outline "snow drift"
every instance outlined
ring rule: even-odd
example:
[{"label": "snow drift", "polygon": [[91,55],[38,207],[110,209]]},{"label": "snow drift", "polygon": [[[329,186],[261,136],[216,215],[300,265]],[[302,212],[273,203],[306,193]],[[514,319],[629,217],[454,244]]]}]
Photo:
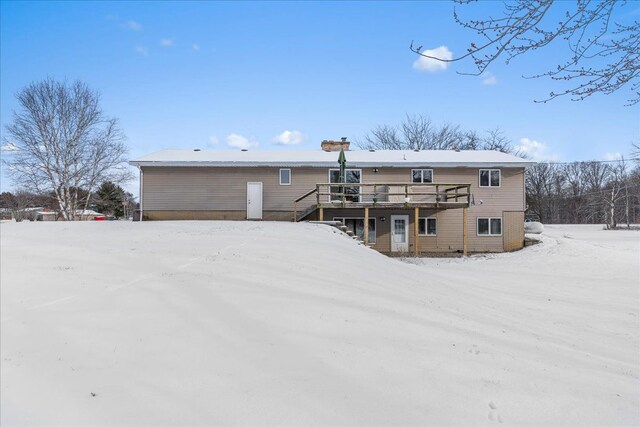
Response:
[{"label": "snow drift", "polygon": [[548,227],[542,244],[514,253],[458,259],[397,260],[385,257],[322,225],[256,222],[89,222],[81,223],[1,223],[1,424],[8,425],[489,425],[495,423],[549,425],[637,425],[639,416],[638,233],[622,231],[608,232],[592,227]]}]

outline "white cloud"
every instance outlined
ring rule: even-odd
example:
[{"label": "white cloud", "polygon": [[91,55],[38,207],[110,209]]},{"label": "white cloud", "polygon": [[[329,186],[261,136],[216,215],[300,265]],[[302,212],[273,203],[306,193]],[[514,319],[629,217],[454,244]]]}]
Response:
[{"label": "white cloud", "polygon": [[209,146],[215,146],[219,145],[220,141],[219,140],[216,136],[210,136],[209,139]]},{"label": "white cloud", "polygon": [[[448,63],[440,61],[436,59],[428,58],[421,56],[413,63],[413,68],[418,71],[425,72],[435,72],[447,70]],[[425,50],[421,52],[422,54],[445,60],[451,60],[453,56],[451,51],[445,46],[441,46],[431,50]]]},{"label": "white cloud", "polygon": [[143,30],[143,26],[139,23],[130,19],[122,24],[125,28],[135,31],[139,31],[138,32]]},{"label": "white cloud", "polygon": [[196,43],[195,43],[192,45],[192,49],[195,51],[199,51],[200,49],[200,45]]},{"label": "white cloud", "polygon": [[604,154],[603,159],[607,161],[611,161],[620,160],[622,159],[622,154],[618,152],[608,152]]},{"label": "white cloud", "polygon": [[298,145],[304,141],[304,137],[302,133],[298,131],[293,131],[285,130],[280,134],[274,137],[272,140],[275,144],[280,145]]},{"label": "white cloud", "polygon": [[136,53],[141,54],[139,55],[147,56],[149,53],[148,49],[144,46],[140,45],[136,45],[135,48]]},{"label": "white cloud", "polygon": [[496,76],[489,72],[486,72],[481,75],[482,81],[483,84],[488,85],[494,85],[498,83]]},{"label": "white cloud", "polygon": [[0,147],[0,151],[3,153],[9,154],[14,153],[20,151],[19,147],[14,144],[15,143],[10,142],[6,142],[5,144]]},{"label": "white cloud", "polygon": [[557,161],[560,157],[555,153],[550,153],[547,146],[544,142],[540,142],[532,139],[526,138],[521,138],[519,144],[516,148],[526,155],[531,159],[535,161]]},{"label": "white cloud", "polygon": [[175,46],[175,41],[172,39],[166,38],[164,38],[160,40],[160,45],[163,47],[171,47]]},{"label": "white cloud", "polygon": [[238,134],[229,134],[225,139],[226,143],[229,147],[242,149],[246,149],[257,146],[258,144],[257,140],[253,136],[248,138]]}]

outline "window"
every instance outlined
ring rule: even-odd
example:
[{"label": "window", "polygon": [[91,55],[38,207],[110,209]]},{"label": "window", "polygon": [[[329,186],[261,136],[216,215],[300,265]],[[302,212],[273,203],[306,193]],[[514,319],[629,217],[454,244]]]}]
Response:
[{"label": "window", "polygon": [[279,172],[279,181],[280,185],[291,185],[291,169],[280,169]]},{"label": "window", "polygon": [[419,218],[419,232],[418,234],[423,236],[426,235],[431,236],[435,236],[437,228],[436,227],[436,218]]},{"label": "window", "polygon": [[501,222],[501,218],[477,218],[477,235],[482,236],[500,236],[502,233]]},{"label": "window", "polygon": [[501,171],[498,169],[480,169],[479,174],[479,187],[500,187],[501,183]]},{"label": "window", "polygon": [[[356,218],[334,217],[333,220],[336,221],[340,221],[350,230],[357,236],[362,240],[364,240],[364,218]],[[369,227],[368,244],[376,244],[376,218],[369,218]]]},{"label": "window", "polygon": [[[358,186],[350,187],[330,186],[331,197],[331,201],[342,201],[341,193],[342,195],[343,191],[346,195],[345,200],[352,202],[360,202],[360,187]],[[357,169],[345,169],[345,183],[361,183],[361,170]],[[329,169],[329,183],[340,183],[340,169]]]},{"label": "window", "polygon": [[433,183],[433,169],[411,169],[412,181],[414,183]]}]

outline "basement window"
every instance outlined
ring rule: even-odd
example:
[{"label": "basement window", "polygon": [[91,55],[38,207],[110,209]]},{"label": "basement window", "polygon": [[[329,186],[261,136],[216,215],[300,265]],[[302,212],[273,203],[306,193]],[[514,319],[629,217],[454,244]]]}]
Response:
[{"label": "basement window", "polygon": [[279,181],[280,185],[291,185],[291,169],[280,169],[279,172]]},{"label": "basement window", "polygon": [[419,236],[435,236],[437,232],[437,225],[436,218],[419,218]]},{"label": "basement window", "polygon": [[501,218],[477,218],[477,236],[498,236],[502,235]]},{"label": "basement window", "polygon": [[479,187],[501,187],[501,171],[498,169],[479,169]]},{"label": "basement window", "polygon": [[[333,220],[336,221],[340,221],[351,231],[362,240],[364,240],[364,218],[356,218],[338,217],[334,217]],[[376,244],[376,218],[369,218],[369,227],[368,244]]]}]

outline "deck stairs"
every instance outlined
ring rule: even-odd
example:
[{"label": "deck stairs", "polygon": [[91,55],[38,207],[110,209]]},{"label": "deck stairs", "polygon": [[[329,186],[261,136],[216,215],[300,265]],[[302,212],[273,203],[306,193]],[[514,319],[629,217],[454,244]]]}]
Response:
[{"label": "deck stairs", "polygon": [[318,209],[316,205],[312,205],[296,216],[298,217],[294,220],[298,222],[303,220],[307,217],[313,213]]},{"label": "deck stairs", "polygon": [[309,223],[326,225],[334,227],[341,231],[346,236],[355,240],[360,244],[364,245],[371,248],[371,245],[365,244],[365,242],[346,226],[340,221],[309,221]]}]

